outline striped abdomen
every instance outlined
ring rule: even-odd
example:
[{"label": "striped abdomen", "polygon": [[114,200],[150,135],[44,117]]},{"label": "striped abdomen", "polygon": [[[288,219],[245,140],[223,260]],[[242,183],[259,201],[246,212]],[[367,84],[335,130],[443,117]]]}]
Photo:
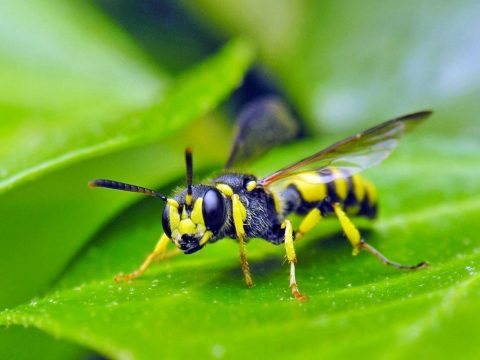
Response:
[{"label": "striped abdomen", "polygon": [[376,191],[372,183],[358,175],[354,175],[347,178],[338,178],[333,181],[326,184],[320,182],[319,174],[313,171],[306,173],[300,174],[290,181],[280,195],[284,203],[285,215],[292,212],[303,214],[307,213],[310,209],[318,207],[324,216],[331,212],[331,204],[336,203],[342,204],[345,211],[350,215],[365,216],[369,218],[375,218],[377,211],[377,196]]}]

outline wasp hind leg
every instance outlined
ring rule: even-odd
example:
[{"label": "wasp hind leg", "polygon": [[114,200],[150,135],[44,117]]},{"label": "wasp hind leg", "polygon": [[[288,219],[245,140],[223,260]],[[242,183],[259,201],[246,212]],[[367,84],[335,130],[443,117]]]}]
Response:
[{"label": "wasp hind leg", "polygon": [[372,246],[367,243],[361,236],[358,230],[345,213],[339,203],[332,204],[335,214],[340,222],[344,232],[353,247],[352,255],[356,256],[362,250],[366,251],[374,256],[379,260],[386,265],[394,267],[398,269],[415,270],[427,267],[429,263],[424,262],[414,265],[406,265],[395,262],[390,260],[382,254]]},{"label": "wasp hind leg", "polygon": [[168,257],[173,256],[179,253],[178,249],[174,250],[170,254],[165,252],[168,244],[170,240],[166,234],[163,234],[157,243],[152,253],[150,253],[138,269],[133,272],[129,274],[118,274],[115,278],[116,282],[128,281],[136,278],[142,275],[146,271],[153,261],[160,258],[164,258]]}]

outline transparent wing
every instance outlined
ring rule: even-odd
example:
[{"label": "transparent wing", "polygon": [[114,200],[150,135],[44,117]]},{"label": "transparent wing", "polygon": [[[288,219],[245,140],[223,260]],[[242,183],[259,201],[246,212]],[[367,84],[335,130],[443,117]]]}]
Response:
[{"label": "transparent wing", "polygon": [[340,177],[347,177],[371,167],[375,166],[385,159],[397,146],[400,139],[406,132],[410,131],[430,115],[432,111],[422,111],[390,120],[374,127],[338,142],[310,156],[280,170],[260,180],[259,185],[268,186],[275,182],[306,172],[315,171],[320,175],[309,177],[309,182],[324,183],[330,182]]},{"label": "transparent wing", "polygon": [[236,135],[228,160],[225,166],[227,169],[244,161],[260,155],[275,146],[295,138],[299,131],[299,124],[289,111],[284,103],[280,99],[273,97],[267,97],[249,104],[240,114],[238,118]]}]

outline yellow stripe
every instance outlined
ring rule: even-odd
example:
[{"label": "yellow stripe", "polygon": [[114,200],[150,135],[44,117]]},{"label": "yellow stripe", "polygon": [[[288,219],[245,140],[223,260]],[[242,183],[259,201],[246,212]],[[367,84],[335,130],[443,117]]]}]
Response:
[{"label": "yellow stripe", "polygon": [[181,235],[186,234],[194,234],[196,231],[196,227],[192,220],[190,219],[183,219],[185,220],[181,220],[178,227],[178,230]]},{"label": "yellow stripe", "polygon": [[173,206],[170,206],[169,209],[169,218],[170,228],[173,232],[174,229],[177,229],[180,222],[180,216],[178,210],[178,209]]},{"label": "yellow stripe", "polygon": [[186,198],[185,196],[185,201],[187,205],[191,205],[192,201],[192,195],[187,193]]},{"label": "yellow stripe", "polygon": [[334,181],[336,192],[338,196],[341,200],[345,200],[347,198],[348,192],[348,184],[347,180],[343,177],[344,175],[337,169],[333,168],[331,169],[332,173],[336,175],[336,179]]},{"label": "yellow stripe", "polygon": [[242,203],[240,202],[239,195],[235,193],[232,197],[232,209],[234,224],[236,231],[238,236],[244,236],[245,234],[244,225],[243,227],[243,222],[246,218],[246,210]]},{"label": "yellow stripe", "polygon": [[188,213],[186,209],[186,207],[183,207],[182,213],[181,215],[181,219],[183,220],[188,218]]},{"label": "yellow stripe", "polygon": [[249,181],[246,186],[247,191],[252,191],[256,188],[257,184],[256,181],[252,181],[254,180],[250,181]]},{"label": "yellow stripe", "polygon": [[179,205],[177,201],[173,199],[169,198],[168,197],[167,202],[171,207],[179,208]]},{"label": "yellow stripe", "polygon": [[231,197],[233,194],[233,190],[230,186],[226,184],[223,184],[219,183],[221,184],[216,184],[216,188],[221,192],[228,197]]},{"label": "yellow stripe", "polygon": [[195,202],[193,209],[191,213],[191,218],[194,223],[198,225],[199,224],[205,224],[204,222],[202,208],[203,203],[203,199],[202,198],[198,198]]},{"label": "yellow stripe", "polygon": [[314,202],[323,200],[327,195],[327,189],[325,184],[320,183],[321,179],[319,175],[313,171],[300,174],[294,177],[290,184],[295,185],[297,189],[300,193],[303,199],[308,202]]},{"label": "yellow stripe", "polygon": [[357,203],[361,203],[364,198],[365,194],[365,190],[364,183],[362,179],[359,175],[354,175],[351,177],[352,181],[353,189]]},{"label": "yellow stripe", "polygon": [[370,204],[374,205],[375,204],[377,203],[377,193],[376,189],[372,183],[370,181],[364,180],[364,184],[366,192],[368,195]]}]

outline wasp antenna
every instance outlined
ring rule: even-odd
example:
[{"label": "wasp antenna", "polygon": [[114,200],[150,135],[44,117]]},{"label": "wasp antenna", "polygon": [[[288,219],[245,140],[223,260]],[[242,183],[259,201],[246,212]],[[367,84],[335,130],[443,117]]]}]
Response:
[{"label": "wasp antenna", "polygon": [[191,205],[192,199],[192,192],[193,170],[192,151],[191,147],[187,147],[185,151],[186,168],[187,186],[187,190],[186,203],[187,205]]},{"label": "wasp antenna", "polygon": [[103,179],[97,179],[89,182],[89,187],[93,188],[100,187],[112,189],[125,191],[132,192],[142,193],[146,195],[158,198],[166,202],[168,201],[168,198],[162,194],[150,189],[138,186],[120,182],[111,180]]}]

